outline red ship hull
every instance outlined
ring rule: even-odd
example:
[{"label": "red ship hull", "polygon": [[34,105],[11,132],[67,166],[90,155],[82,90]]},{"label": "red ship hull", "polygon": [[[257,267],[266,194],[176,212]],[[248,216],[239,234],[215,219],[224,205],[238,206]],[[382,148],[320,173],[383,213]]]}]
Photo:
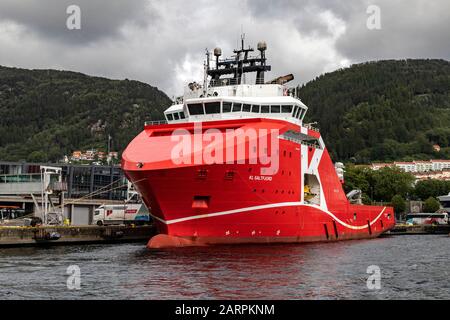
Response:
[{"label": "red ship hull", "polygon": [[[123,154],[122,166],[128,179],[133,183],[152,212],[159,234],[149,241],[148,247],[153,248],[196,245],[256,243],[291,243],[375,238],[395,225],[393,209],[388,207],[357,205],[349,204],[327,150],[299,144],[289,140],[279,139],[279,169],[270,177],[260,175],[261,164],[251,164],[247,161],[225,164],[174,164],[171,153],[174,147],[170,132],[178,128],[190,129],[194,125],[185,123],[180,125],[147,126],[141,134],[133,140]],[[319,133],[284,121],[264,119],[233,120],[204,123],[205,128],[276,128],[281,135],[289,130],[302,132],[311,137],[321,139]],[[305,197],[304,186],[310,177],[316,177],[321,199],[309,204]],[[242,160],[250,160],[247,152]],[[248,148],[250,139],[245,142]]]}]

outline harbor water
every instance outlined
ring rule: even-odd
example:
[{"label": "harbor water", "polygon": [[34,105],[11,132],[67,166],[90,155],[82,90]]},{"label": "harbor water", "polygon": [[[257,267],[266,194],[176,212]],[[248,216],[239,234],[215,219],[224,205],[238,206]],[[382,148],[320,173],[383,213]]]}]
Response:
[{"label": "harbor water", "polygon": [[[0,249],[0,299],[7,299],[450,299],[449,265],[450,249],[450,237],[443,235],[410,235],[384,237],[376,239],[317,244],[200,247],[150,251],[142,243],[132,244],[62,246],[42,248],[16,248]],[[369,266],[378,266],[381,273],[380,289],[369,289],[367,283]],[[79,270],[79,287],[73,287],[70,277],[74,275],[73,270]]]}]

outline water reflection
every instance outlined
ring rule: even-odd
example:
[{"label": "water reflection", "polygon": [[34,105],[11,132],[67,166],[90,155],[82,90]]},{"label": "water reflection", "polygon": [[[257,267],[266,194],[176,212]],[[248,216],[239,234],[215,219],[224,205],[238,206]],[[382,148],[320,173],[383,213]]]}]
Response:
[{"label": "water reflection", "polygon": [[[447,268],[450,254],[449,237],[433,236],[399,236],[378,239],[321,244],[293,245],[267,245],[206,247],[150,251],[140,244],[80,246],[45,248],[0,249],[0,294],[1,298],[118,299],[341,299],[450,298]],[[81,291],[67,291],[66,283],[67,277],[66,268],[73,263],[81,267]],[[369,265],[379,265],[382,271],[382,289],[377,291],[367,290],[366,281],[368,276],[366,272]]]}]

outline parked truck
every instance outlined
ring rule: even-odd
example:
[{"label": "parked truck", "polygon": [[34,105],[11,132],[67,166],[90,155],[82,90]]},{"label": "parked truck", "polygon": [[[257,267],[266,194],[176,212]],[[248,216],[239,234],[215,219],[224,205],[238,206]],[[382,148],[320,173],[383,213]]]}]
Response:
[{"label": "parked truck", "polygon": [[145,204],[141,203],[128,203],[121,205],[103,205],[98,208],[94,211],[93,224],[97,224],[98,226],[107,225],[134,224],[139,225],[148,224],[150,221],[150,217],[149,212]]}]

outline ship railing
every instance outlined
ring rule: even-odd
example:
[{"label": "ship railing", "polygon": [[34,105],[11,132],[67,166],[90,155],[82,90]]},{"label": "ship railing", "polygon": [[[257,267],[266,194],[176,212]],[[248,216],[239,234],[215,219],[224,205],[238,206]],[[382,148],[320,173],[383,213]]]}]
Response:
[{"label": "ship railing", "polygon": [[310,142],[306,140],[297,139],[295,138],[284,135],[282,135],[281,138],[285,140],[290,141],[295,143],[304,145],[309,147],[318,148],[316,149],[321,149],[320,145],[316,142]]},{"label": "ship railing", "polygon": [[239,83],[238,79],[234,78],[224,78],[226,79],[222,79],[216,80],[212,79],[209,84],[209,87],[217,87],[234,85],[238,85]]},{"label": "ship railing", "polygon": [[68,190],[68,186],[67,182],[53,181],[51,185],[51,190],[58,191],[66,191]]},{"label": "ship railing", "polygon": [[[271,85],[276,84],[281,85],[287,88],[286,84],[291,80],[276,79],[276,81],[272,80],[267,81],[267,79],[262,77],[257,77],[253,79],[252,78],[251,83],[246,82],[244,78],[226,78],[215,80],[216,79],[211,79],[209,83],[209,87],[227,86],[229,85],[248,84],[267,85]],[[195,88],[197,89],[201,89],[201,85]],[[189,89],[193,92],[193,87]]]},{"label": "ship railing", "polygon": [[168,121],[166,120],[160,120],[156,121],[145,121],[145,126],[152,126],[161,125],[168,124]]},{"label": "ship railing", "polygon": [[315,127],[311,124],[304,124],[304,127],[313,131],[320,132],[319,128]]},{"label": "ship railing", "polygon": [[[234,85],[245,84],[250,84],[245,82],[245,78],[223,78],[225,79],[213,80],[215,79],[210,80],[209,85],[209,87],[217,87]],[[256,78],[252,84],[258,84],[262,85],[267,84],[264,78]]]},{"label": "ship railing", "polygon": [[0,175],[0,183],[22,183],[37,182],[41,182],[41,175],[42,174],[39,173],[35,174],[6,174]]}]

